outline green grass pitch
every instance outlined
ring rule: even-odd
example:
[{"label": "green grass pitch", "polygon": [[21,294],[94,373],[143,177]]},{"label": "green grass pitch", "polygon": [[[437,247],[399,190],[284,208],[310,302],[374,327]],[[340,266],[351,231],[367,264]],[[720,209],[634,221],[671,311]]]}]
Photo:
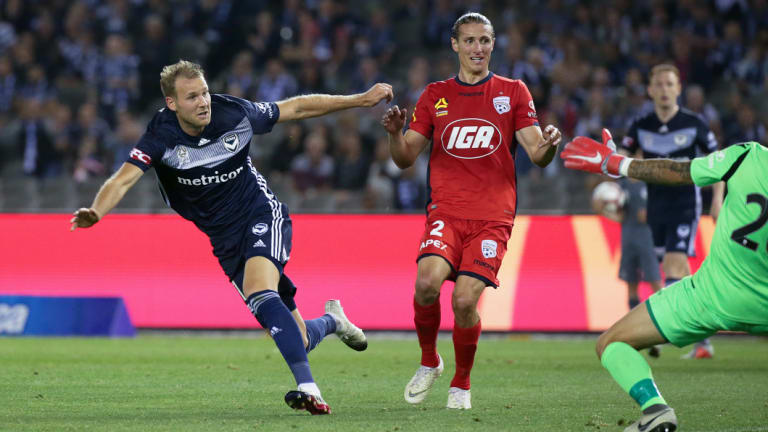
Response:
[{"label": "green grass pitch", "polygon": [[[401,340],[373,337],[367,352],[352,352],[331,335],[310,356],[313,373],[334,413],[327,417],[289,410],[282,396],[295,385],[274,344],[267,337],[227,337],[143,334],[134,340],[0,338],[0,431],[334,431],[620,431],[640,414],[635,405],[602,368],[594,354],[594,337],[575,338],[497,337],[481,339],[472,376],[473,409],[462,413],[444,409],[453,366],[452,343],[443,334],[437,346],[446,360],[446,371],[422,405],[412,407],[403,401],[403,389],[418,365],[418,347],[415,338]],[[659,389],[678,414],[682,431],[752,432],[768,430],[768,339],[723,336],[714,338],[717,353],[713,360],[684,361],[678,358],[686,351],[665,345],[661,359],[650,361]]]}]

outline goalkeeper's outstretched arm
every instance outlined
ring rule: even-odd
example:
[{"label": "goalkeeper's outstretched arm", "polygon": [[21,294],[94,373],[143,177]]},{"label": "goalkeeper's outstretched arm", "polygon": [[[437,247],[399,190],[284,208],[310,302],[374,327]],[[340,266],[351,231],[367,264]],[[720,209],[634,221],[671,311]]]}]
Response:
[{"label": "goalkeeper's outstretched arm", "polygon": [[615,178],[626,176],[650,183],[669,185],[691,185],[693,181],[690,173],[691,161],[676,161],[668,159],[634,159],[617,153],[610,132],[606,129],[602,129],[602,144],[588,137],[579,136],[566,145],[561,155],[567,168],[607,175]]},{"label": "goalkeeper's outstretched arm", "polygon": [[691,163],[690,161],[681,162],[668,159],[632,159],[628,165],[627,176],[650,183],[669,185],[687,185],[694,184],[690,173]]}]

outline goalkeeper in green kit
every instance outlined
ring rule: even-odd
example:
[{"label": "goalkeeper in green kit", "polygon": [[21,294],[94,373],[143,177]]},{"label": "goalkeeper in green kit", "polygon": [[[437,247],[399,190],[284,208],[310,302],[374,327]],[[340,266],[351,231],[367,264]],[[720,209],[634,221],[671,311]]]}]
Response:
[{"label": "goalkeeper in green kit", "polygon": [[567,168],[614,176],[625,176],[651,183],[670,185],[696,184],[702,187],[722,180],[726,182],[728,192],[717,222],[710,253],[696,273],[654,294],[644,303],[633,309],[599,337],[596,350],[601,362],[620,386],[640,405],[644,415],[624,431],[657,432],[677,430],[677,418],[657,388],[648,364],[637,350],[668,342],[680,347],[705,339],[720,330],[741,331],[757,334],[768,334],[768,149],[755,142],[740,143],[691,161],[676,161],[665,159],[634,160],[616,153],[610,133],[604,128],[602,144],[587,137],[578,137],[566,145],[561,155]]}]

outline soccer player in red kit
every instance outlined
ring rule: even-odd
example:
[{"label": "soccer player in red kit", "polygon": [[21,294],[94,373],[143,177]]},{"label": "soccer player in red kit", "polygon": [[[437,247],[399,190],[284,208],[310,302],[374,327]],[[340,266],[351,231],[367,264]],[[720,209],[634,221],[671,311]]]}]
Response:
[{"label": "soccer player in red kit", "polygon": [[407,110],[394,106],[383,115],[382,124],[389,134],[390,150],[394,161],[401,168],[409,167],[432,140],[428,177],[427,219],[418,254],[418,267],[414,298],[415,324],[422,353],[421,366],[405,388],[405,400],[410,403],[421,403],[443,369],[443,361],[436,349],[440,316],[439,293],[444,280],[455,280],[452,301],[454,316],[453,341],[455,350],[456,370],[449,390],[447,408],[470,409],[470,374],[481,329],[477,303],[486,286],[498,287],[497,274],[510,236],[516,209],[516,180],[514,156],[517,143],[521,144],[532,161],[542,167],[549,164],[561,139],[560,130],[550,125],[541,132],[531,95],[523,82],[498,76],[488,70],[495,39],[491,22],[480,13],[466,13],[454,23],[451,34],[452,49],[458,54],[460,67],[458,75],[451,79],[429,84],[417,103],[408,130],[403,134]]}]

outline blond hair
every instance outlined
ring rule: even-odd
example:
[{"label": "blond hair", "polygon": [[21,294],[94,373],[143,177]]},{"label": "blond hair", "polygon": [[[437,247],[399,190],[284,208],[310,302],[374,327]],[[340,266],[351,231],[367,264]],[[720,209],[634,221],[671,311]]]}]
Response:
[{"label": "blond hair", "polygon": [[177,63],[164,66],[160,74],[160,84],[162,93],[166,97],[175,97],[176,95],[175,82],[178,77],[188,78],[194,78],[199,77],[204,78],[204,71],[200,65],[186,60],[179,60]]},{"label": "blond hair", "polygon": [[680,82],[680,74],[679,69],[675,66],[671,64],[663,63],[664,64],[659,64],[655,66],[650,70],[649,77],[649,83],[657,73],[670,72],[674,73]]}]

